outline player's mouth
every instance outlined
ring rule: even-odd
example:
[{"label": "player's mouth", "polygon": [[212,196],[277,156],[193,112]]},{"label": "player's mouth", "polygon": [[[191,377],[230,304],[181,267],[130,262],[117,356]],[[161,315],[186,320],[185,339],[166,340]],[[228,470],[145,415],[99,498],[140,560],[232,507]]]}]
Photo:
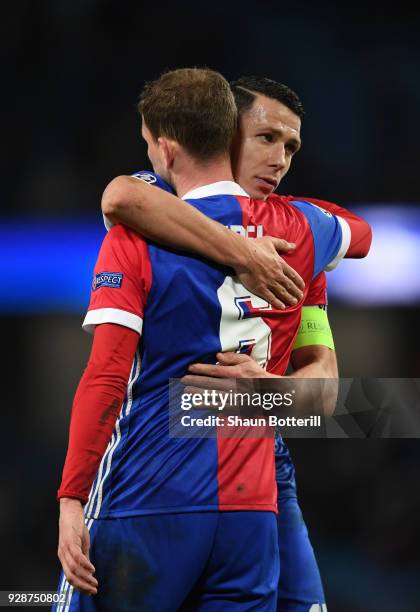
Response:
[{"label": "player's mouth", "polygon": [[257,175],[256,180],[260,188],[263,192],[263,193],[268,194],[272,193],[277,187],[278,186],[278,182],[274,177],[266,176],[258,176]]}]

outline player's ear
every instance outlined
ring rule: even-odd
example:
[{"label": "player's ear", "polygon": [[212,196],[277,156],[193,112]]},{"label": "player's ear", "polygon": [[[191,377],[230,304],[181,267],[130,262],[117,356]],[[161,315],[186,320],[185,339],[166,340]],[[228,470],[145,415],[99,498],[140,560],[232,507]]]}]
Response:
[{"label": "player's ear", "polygon": [[175,155],[175,151],[174,147],[175,143],[171,140],[164,137],[158,137],[158,145],[164,162],[167,169],[171,169],[174,159]]}]

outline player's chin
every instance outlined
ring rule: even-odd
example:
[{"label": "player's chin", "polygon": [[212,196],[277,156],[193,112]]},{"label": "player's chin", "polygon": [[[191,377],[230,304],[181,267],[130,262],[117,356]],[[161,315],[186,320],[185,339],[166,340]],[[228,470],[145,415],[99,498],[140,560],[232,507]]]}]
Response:
[{"label": "player's chin", "polygon": [[252,193],[250,194],[251,198],[264,201],[272,194],[270,193],[272,192],[268,193],[266,191],[254,189]]},{"label": "player's chin", "polygon": [[268,198],[275,190],[275,186],[268,183],[257,178],[253,183],[249,195],[254,199],[264,200]]}]

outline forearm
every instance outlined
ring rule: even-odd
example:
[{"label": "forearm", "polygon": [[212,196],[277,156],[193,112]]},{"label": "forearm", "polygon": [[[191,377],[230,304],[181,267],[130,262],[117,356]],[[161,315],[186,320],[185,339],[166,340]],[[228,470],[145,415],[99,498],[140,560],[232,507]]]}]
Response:
[{"label": "forearm", "polygon": [[[294,368],[294,372],[289,375],[290,378],[338,378],[338,371],[335,351],[326,347],[310,346],[306,348],[308,352],[306,357],[304,349],[297,351],[301,353],[300,357],[292,354],[292,364]],[[318,354],[313,355],[313,349],[322,349],[322,355]]]},{"label": "forearm", "polygon": [[134,354],[138,341],[138,333],[118,325],[104,324],[97,327],[91,354],[87,367],[80,382],[73,404],[69,436],[69,444],[60,488],[58,492],[58,498],[74,498],[86,502],[101,460],[111,437],[124,397]]},{"label": "forearm", "polygon": [[322,409],[322,414],[329,416],[333,414],[335,409],[338,393],[338,371],[336,355],[335,351],[326,346],[318,345],[309,345],[293,351],[291,361],[294,371],[287,377],[293,379],[315,379],[312,384],[310,381],[299,385],[299,396],[298,400],[300,404],[314,408],[319,405]]},{"label": "forearm", "polygon": [[225,227],[221,224],[207,217],[192,206],[171,194],[151,186],[133,177],[121,176],[113,180],[106,189],[102,198],[102,212],[114,223],[123,223],[150,240],[155,241],[168,247],[195,253],[217,263],[235,268],[245,266],[250,258],[251,242]]},{"label": "forearm", "polygon": [[91,375],[88,367],[80,382],[73,405],[69,435],[69,444],[60,488],[58,494],[58,498],[67,497],[76,498],[84,503],[87,501],[90,489],[93,482],[101,460],[111,436],[123,399],[124,391],[115,394],[107,389],[96,384],[95,377]]}]

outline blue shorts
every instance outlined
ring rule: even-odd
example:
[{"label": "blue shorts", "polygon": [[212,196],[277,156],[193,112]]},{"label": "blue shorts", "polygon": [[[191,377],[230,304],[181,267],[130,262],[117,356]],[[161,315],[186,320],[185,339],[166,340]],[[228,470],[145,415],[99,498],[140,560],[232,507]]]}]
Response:
[{"label": "blue shorts", "polygon": [[125,611],[170,612],[193,610],[202,612],[241,611],[269,612],[275,611],[279,573],[279,556],[277,542],[277,526],[275,514],[267,512],[219,512],[187,513],[94,520],[90,530],[91,543],[90,558],[95,567],[99,593],[93,597],[83,595],[70,587],[64,577],[60,580],[59,592],[67,594],[67,604],[53,607],[57,612],[80,611],[121,612]]},{"label": "blue shorts", "polygon": [[320,575],[313,549],[309,539],[308,532],[301,513],[296,497],[292,497],[279,500],[279,512],[277,516],[278,536],[280,559],[280,576],[278,594],[277,612],[323,612],[327,609]]}]

